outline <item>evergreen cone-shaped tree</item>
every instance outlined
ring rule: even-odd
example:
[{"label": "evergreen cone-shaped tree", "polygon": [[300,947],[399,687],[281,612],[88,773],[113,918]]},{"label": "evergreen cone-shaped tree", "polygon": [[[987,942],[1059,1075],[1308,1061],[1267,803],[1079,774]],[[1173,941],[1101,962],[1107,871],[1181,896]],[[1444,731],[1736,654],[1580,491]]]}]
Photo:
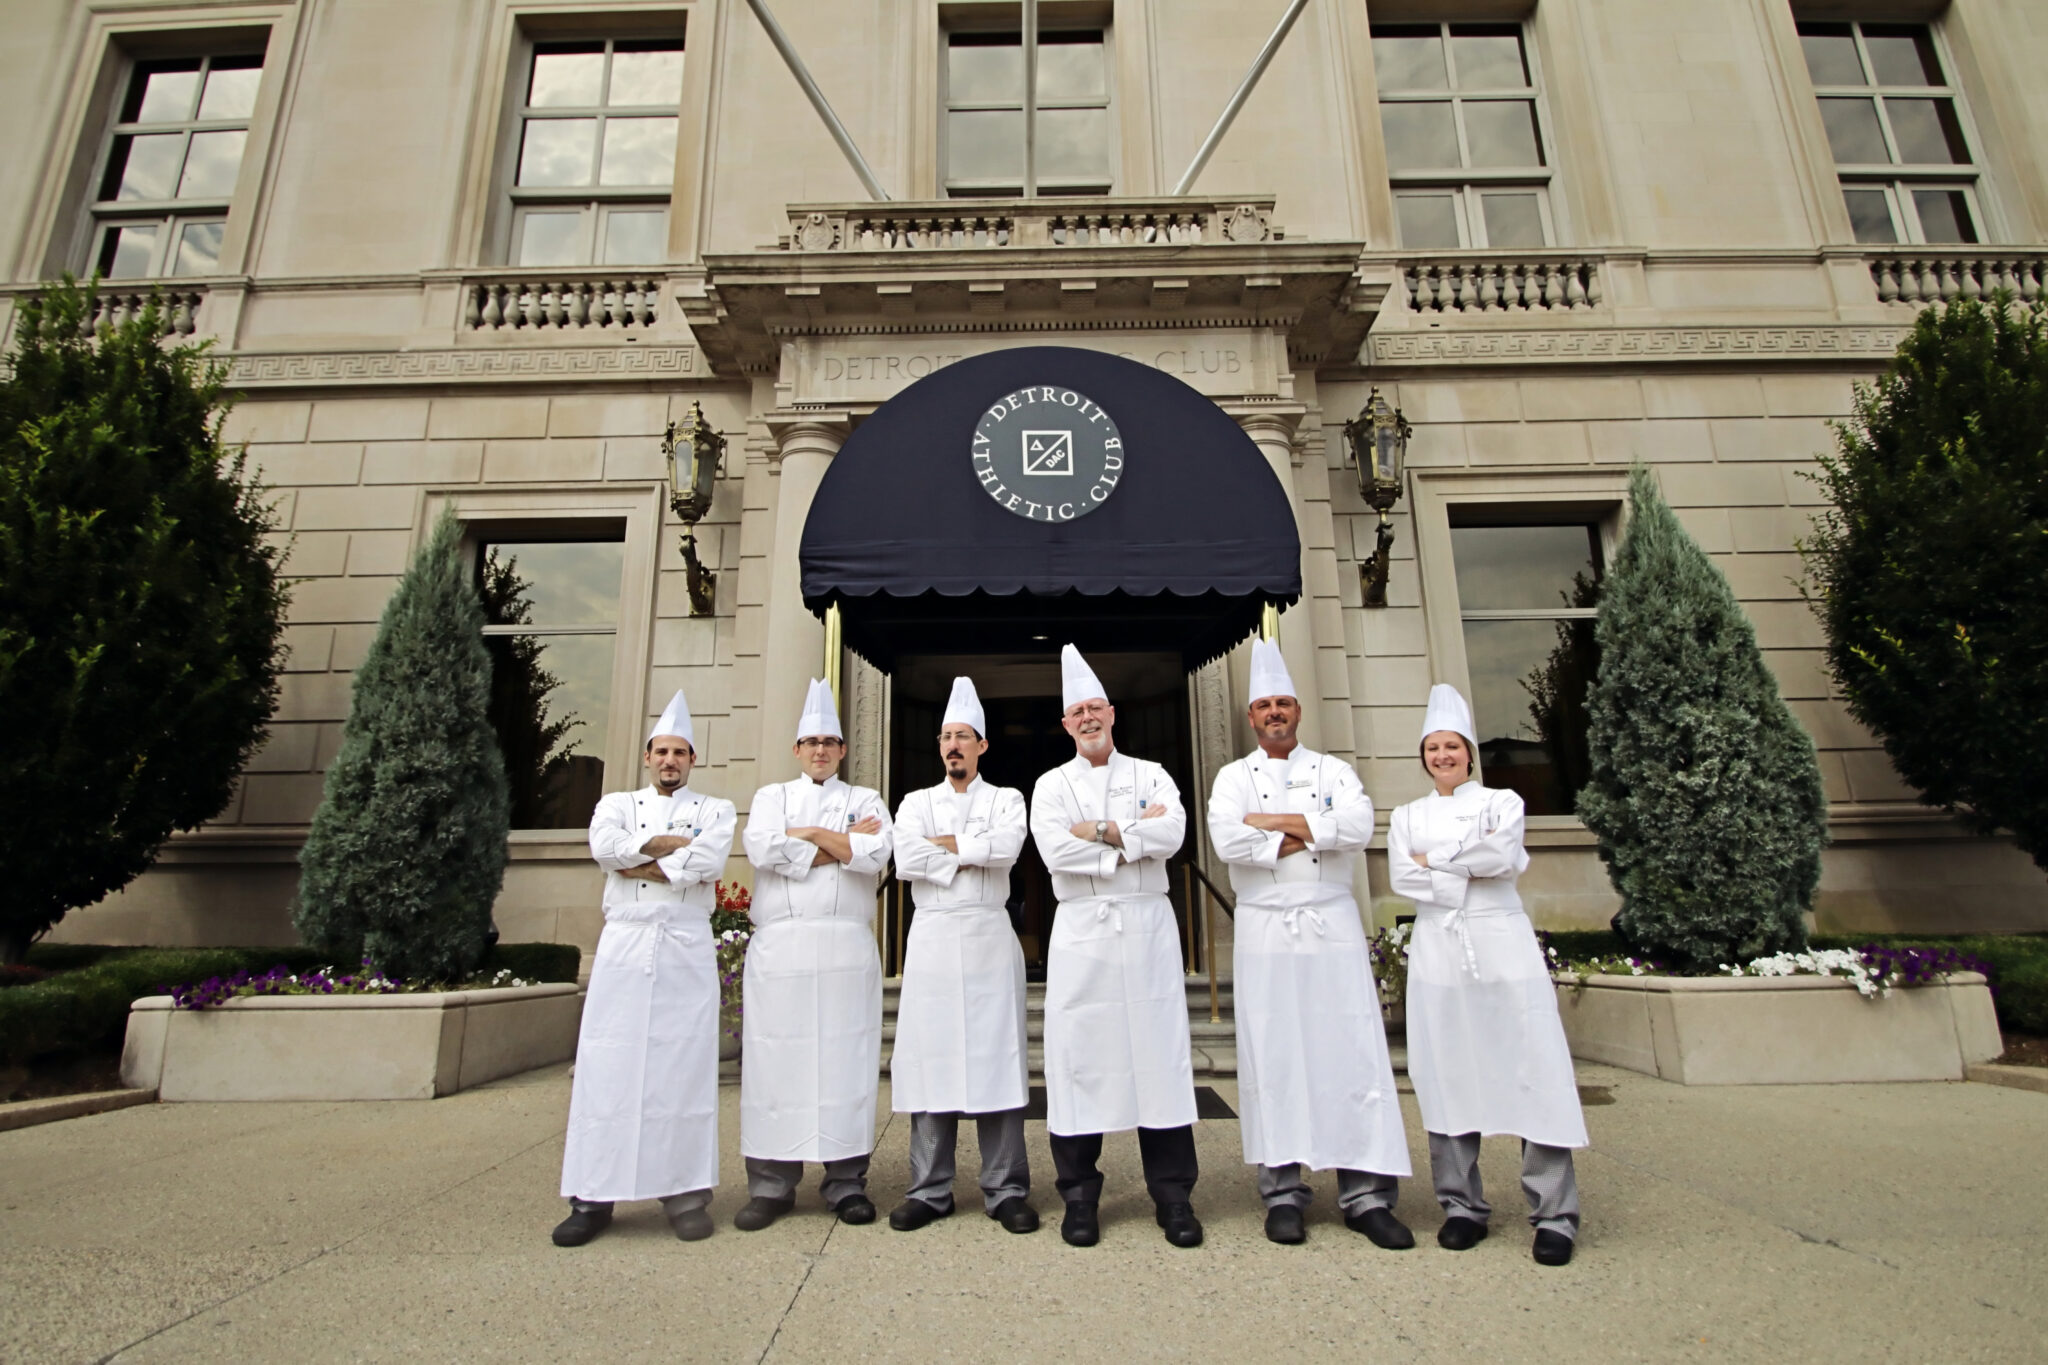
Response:
[{"label": "evergreen cone-shaped tree", "polygon": [[451,512],[443,516],[388,602],[368,655],[355,675],[350,717],[300,860],[303,873],[294,920],[307,942],[350,960],[362,955],[386,973],[414,980],[459,979],[474,970],[484,954],[508,855],[509,803],[505,768],[488,717],[492,668],[482,638],[482,606],[461,554],[459,526]]},{"label": "evergreen cone-shaped tree", "polygon": [[1576,803],[1623,902],[1613,925],[1632,945],[1677,967],[1700,970],[1805,946],[1803,915],[1817,886],[1826,831],[1826,800],[1812,742],[1786,707],[1731,587],[1666,505],[1646,468],[1631,474],[1631,522],[1602,591],[1596,626],[1601,665],[1588,701],[1591,774]]}]

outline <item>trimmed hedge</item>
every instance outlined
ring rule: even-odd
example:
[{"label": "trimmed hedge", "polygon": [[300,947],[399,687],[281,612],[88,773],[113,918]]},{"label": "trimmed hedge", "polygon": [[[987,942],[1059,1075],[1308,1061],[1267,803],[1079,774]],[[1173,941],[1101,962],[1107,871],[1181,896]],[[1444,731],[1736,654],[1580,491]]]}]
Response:
[{"label": "trimmed hedge", "polygon": [[[1991,969],[1990,975],[2000,1026],[2006,1031],[2048,1037],[2048,935],[1965,935],[1838,934],[1813,936],[1812,949],[1850,949],[1874,943],[1897,947],[1949,948],[1982,959]],[[1617,934],[1607,931],[1549,931],[1544,938],[1568,961],[1630,952]]]},{"label": "trimmed hedge", "polygon": [[[331,956],[306,947],[258,948],[112,948],[96,945],[36,945],[29,953],[30,964],[62,973],[46,981],[0,991],[0,1064],[19,1064],[49,1053],[119,1046],[133,1000],[181,985],[243,970],[260,972],[281,964],[300,971],[331,964]],[[577,980],[581,955],[576,945],[554,943],[497,944],[486,956],[478,971],[485,976],[504,970],[529,981],[570,982]]]}]

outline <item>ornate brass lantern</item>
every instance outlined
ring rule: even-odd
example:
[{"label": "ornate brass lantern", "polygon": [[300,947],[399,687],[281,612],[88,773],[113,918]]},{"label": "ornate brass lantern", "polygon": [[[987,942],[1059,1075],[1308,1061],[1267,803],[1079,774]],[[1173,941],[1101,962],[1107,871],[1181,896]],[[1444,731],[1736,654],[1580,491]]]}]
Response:
[{"label": "ornate brass lantern", "polygon": [[1384,607],[1394,532],[1389,513],[1402,496],[1405,450],[1413,429],[1399,410],[1389,407],[1377,387],[1372,388],[1362,413],[1344,425],[1343,431],[1359,483],[1361,496],[1379,515],[1377,549],[1360,566],[1363,606]]},{"label": "ornate brass lantern", "polygon": [[681,423],[669,422],[662,447],[668,463],[671,492],[670,507],[683,523],[682,548],[691,615],[700,617],[714,614],[716,574],[699,560],[693,528],[710,509],[716,479],[726,442],[706,421],[700,403],[693,403]]}]

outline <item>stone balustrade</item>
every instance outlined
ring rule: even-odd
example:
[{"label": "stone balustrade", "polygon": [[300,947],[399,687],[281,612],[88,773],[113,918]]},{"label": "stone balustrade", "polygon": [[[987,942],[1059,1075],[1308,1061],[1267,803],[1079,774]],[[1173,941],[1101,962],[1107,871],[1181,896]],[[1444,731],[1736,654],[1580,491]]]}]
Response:
[{"label": "stone balustrade", "polygon": [[175,288],[167,290],[135,289],[112,289],[102,286],[95,298],[93,310],[86,320],[86,331],[97,332],[101,326],[118,327],[141,316],[153,297],[159,310],[160,330],[165,336],[190,336],[196,331],[198,310],[205,297],[203,289]]},{"label": "stone balustrade", "polygon": [[2040,299],[2048,285],[2048,254],[2004,252],[1962,252],[1917,247],[1872,256],[1868,264],[1881,303],[1918,307],[1962,299],[1982,299],[2003,288],[2021,301],[2030,303]]},{"label": "stone balustrade", "polygon": [[1461,254],[1457,257],[1406,261],[1399,266],[1407,305],[1413,312],[1435,314],[1553,314],[1600,309],[1604,289],[1596,261],[1553,256],[1520,258]]},{"label": "stone balustrade", "polygon": [[792,205],[789,212],[790,232],[777,243],[781,249],[798,252],[1004,249],[1014,247],[1121,247],[1155,245],[1254,244],[1281,240],[1284,234],[1271,223],[1272,196],[1213,200],[1178,198],[1142,200],[1074,196],[1059,198],[939,201],[927,203]]},{"label": "stone balustrade", "polygon": [[615,273],[585,273],[579,278],[560,273],[536,278],[529,273],[519,273],[464,280],[462,325],[465,330],[489,332],[524,329],[539,332],[571,332],[586,329],[631,329],[651,327],[657,320],[661,281],[645,276],[626,276]]}]

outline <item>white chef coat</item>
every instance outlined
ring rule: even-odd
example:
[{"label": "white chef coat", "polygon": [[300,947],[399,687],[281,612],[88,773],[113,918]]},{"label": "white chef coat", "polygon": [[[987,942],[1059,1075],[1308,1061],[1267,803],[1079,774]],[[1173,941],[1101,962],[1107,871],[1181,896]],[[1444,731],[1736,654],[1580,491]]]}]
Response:
[{"label": "white chef coat", "polygon": [[[1370,964],[1368,941],[1352,891],[1353,866],[1373,835],[1373,806],[1351,765],[1298,745],[1282,760],[1258,750],[1219,771],[1207,812],[1212,845],[1228,865],[1237,900],[1234,984],[1241,1124],[1246,1162],[1274,1166],[1300,1162],[1314,1169],[1347,1169],[1402,1176],[1411,1174],[1405,1130]],[[1242,823],[1252,813],[1303,815],[1313,836],[1308,849],[1280,858],[1281,834]]]},{"label": "white chef coat", "polygon": [[[1020,855],[1027,832],[1025,801],[1016,789],[993,786],[977,775],[963,794],[946,782],[908,794],[898,810],[893,834],[898,875],[912,883],[915,908],[908,937],[891,1068],[893,1109],[898,1112],[987,1113],[1021,1108],[1029,1101],[1024,957],[1006,910],[1010,870]],[[945,834],[958,840],[957,855],[930,841]]]},{"label": "white chef coat", "polygon": [[[1080,755],[1038,779],[1031,804],[1032,835],[1051,876],[1059,905],[1048,948],[1044,1039],[1049,1131],[1063,1136],[1188,1125],[1196,1119],[1185,983],[1166,863],[1184,841],[1187,817],[1174,782],[1161,765],[1114,752],[1099,768]],[[1069,828],[1076,822],[1104,819],[1117,822],[1124,847],[1077,838]],[[1151,806],[1164,806],[1165,816],[1139,818]]]},{"label": "white chef coat", "polygon": [[[820,785],[805,777],[763,787],[755,794],[743,842],[757,872],[750,913],[757,927],[746,952],[742,1025],[741,1153],[751,1158],[823,1162],[872,1152],[880,1065],[881,968],[873,937],[877,882],[890,860],[892,841],[890,816],[878,792],[846,784],[835,776]],[[850,834],[852,862],[813,864],[817,846],[784,833],[803,825],[841,831],[872,815],[882,824],[879,834]]]},{"label": "white chef coat", "polygon": [[[562,1195],[598,1201],[656,1198],[713,1187],[717,1183],[718,1131],[717,1104],[720,991],[709,922],[718,878],[730,853],[736,822],[733,803],[683,787],[669,797],[652,787],[606,795],[596,806],[588,833],[592,855],[606,872],[603,902],[605,922],[596,950],[579,1032],[562,1179]],[[637,851],[653,836],[683,834],[693,842],[658,860],[667,885],[620,876],[622,869],[657,862]]]},{"label": "white chef coat", "polygon": [[[1433,793],[1395,810],[1388,834],[1388,858],[1392,891],[1416,903],[1417,919],[1409,950],[1407,1005],[1408,1067],[1427,1131],[1446,1134],[1512,1134],[1543,1145],[1574,1148],[1588,1145],[1569,1048],[1558,1013],[1553,982],[1514,884],[1528,862],[1524,839],[1524,803],[1518,794],[1467,781],[1448,796]],[[1428,856],[1427,869],[1412,860],[1417,851]]]}]

